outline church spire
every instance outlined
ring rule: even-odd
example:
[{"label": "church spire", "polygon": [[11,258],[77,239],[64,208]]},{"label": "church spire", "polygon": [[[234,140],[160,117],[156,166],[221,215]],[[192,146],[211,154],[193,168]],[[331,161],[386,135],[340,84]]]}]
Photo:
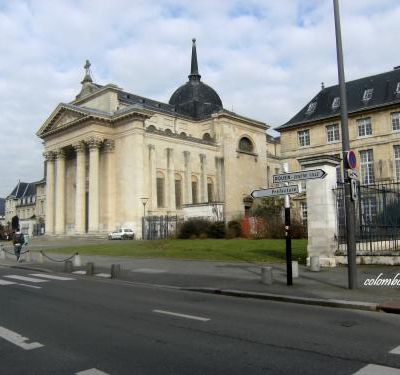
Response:
[{"label": "church spire", "polygon": [[196,40],[194,37],[192,40],[192,48],[191,67],[191,72],[189,76],[188,75],[189,81],[200,81],[201,76],[198,72],[197,52],[196,49]]},{"label": "church spire", "polygon": [[98,86],[94,83],[93,82],[91,75],[90,68],[91,64],[89,60],[86,60],[86,62],[84,66],[85,71],[85,75],[82,81],[81,80],[82,87],[80,92],[76,97],[76,99],[79,99],[88,95],[89,95],[98,90],[99,86]]}]

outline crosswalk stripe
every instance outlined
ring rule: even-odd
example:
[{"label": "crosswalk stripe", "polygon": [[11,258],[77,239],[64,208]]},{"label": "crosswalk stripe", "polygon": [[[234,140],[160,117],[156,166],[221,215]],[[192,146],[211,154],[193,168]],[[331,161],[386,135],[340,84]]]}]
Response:
[{"label": "crosswalk stripe", "polygon": [[28,282],[37,283],[48,282],[48,280],[46,280],[35,278],[28,277],[17,275],[4,275],[4,277],[17,280]]},{"label": "crosswalk stripe", "polygon": [[73,278],[59,276],[47,274],[42,274],[38,273],[40,274],[30,274],[30,276],[40,277],[42,278],[55,280],[66,281],[73,280],[77,280]]},{"label": "crosswalk stripe", "polygon": [[35,289],[42,289],[42,287],[38,286],[32,285],[21,283],[16,283],[16,285],[21,286],[23,286]]},{"label": "crosswalk stripe", "polygon": [[86,271],[84,270],[80,270],[76,271],[73,271],[74,275],[75,274],[85,275],[86,273]]},{"label": "crosswalk stripe", "polygon": [[76,373],[76,375],[110,375],[106,373],[95,368],[91,368],[93,369],[90,369],[82,371]]},{"label": "crosswalk stripe", "polygon": [[111,275],[110,274],[102,273],[96,273],[98,274],[94,274],[94,276],[105,278],[111,278]]},{"label": "crosswalk stripe", "polygon": [[0,286],[3,285],[8,285],[15,284],[15,282],[14,282],[3,280],[0,279]]},{"label": "crosswalk stripe", "polygon": [[396,368],[389,367],[371,364],[369,364],[361,369],[352,375],[375,375],[379,374],[380,375],[400,375],[400,369]]},{"label": "crosswalk stripe", "polygon": [[392,354],[400,354],[400,346],[397,347],[393,349],[388,353]]},{"label": "crosswalk stripe", "polygon": [[20,347],[25,350],[30,350],[42,347],[45,346],[38,342],[26,343],[27,340],[31,341],[28,338],[24,337],[17,333],[7,329],[3,327],[0,327],[0,337],[10,342],[15,345]]}]

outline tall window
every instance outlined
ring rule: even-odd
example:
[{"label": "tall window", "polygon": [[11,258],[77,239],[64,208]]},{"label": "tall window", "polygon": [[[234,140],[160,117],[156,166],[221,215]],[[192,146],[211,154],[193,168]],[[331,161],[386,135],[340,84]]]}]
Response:
[{"label": "tall window", "polygon": [[304,226],[307,222],[307,216],[308,218],[307,209],[307,202],[300,202],[301,214],[301,219]]},{"label": "tall window", "polygon": [[377,204],[376,197],[365,197],[365,198],[361,200],[362,220],[363,225],[367,225],[371,223],[376,219],[377,213]]},{"label": "tall window", "polygon": [[340,139],[339,125],[337,124],[332,124],[334,125],[329,125],[326,127],[327,135],[327,142],[329,143],[339,141]]},{"label": "tall window", "polygon": [[392,125],[392,129],[395,131],[396,131],[400,130],[400,112],[396,112],[391,114]]},{"label": "tall window", "polygon": [[309,146],[310,144],[310,135],[309,130],[305,130],[301,131],[298,131],[298,139],[300,147]]},{"label": "tall window", "polygon": [[194,204],[198,203],[198,181],[196,177],[194,176],[192,176],[192,203]]},{"label": "tall window", "polygon": [[361,169],[362,184],[370,184],[374,183],[375,178],[374,175],[374,166],[373,155],[373,151],[371,148],[370,150],[360,151]]},{"label": "tall window", "polygon": [[395,166],[396,176],[397,180],[400,180],[400,145],[395,145],[394,148],[394,156]]},{"label": "tall window", "polygon": [[213,182],[209,177],[207,180],[207,190],[208,198],[208,202],[212,202],[214,201],[213,186]]},{"label": "tall window", "polygon": [[361,137],[365,136],[372,135],[372,128],[371,119],[368,117],[369,118],[365,118],[357,120],[358,130],[358,136]]},{"label": "tall window", "polygon": [[181,208],[182,204],[182,180],[180,175],[176,174],[175,175],[175,200],[176,208],[179,209]]},{"label": "tall window", "polygon": [[157,188],[157,206],[158,208],[162,208],[165,207],[165,202],[164,198],[165,194],[165,179],[162,173],[161,172],[157,172],[157,182],[156,180]]}]

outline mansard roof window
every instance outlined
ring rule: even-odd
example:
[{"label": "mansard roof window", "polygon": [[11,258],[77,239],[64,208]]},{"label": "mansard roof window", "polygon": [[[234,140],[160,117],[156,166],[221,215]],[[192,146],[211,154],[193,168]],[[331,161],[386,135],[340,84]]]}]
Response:
[{"label": "mansard roof window", "polygon": [[398,82],[396,87],[395,94],[399,95],[400,93],[400,82]]},{"label": "mansard roof window", "polygon": [[317,106],[317,103],[318,102],[314,101],[310,103],[307,109],[306,114],[306,115],[310,115],[311,114],[315,111]]},{"label": "mansard roof window", "polygon": [[373,89],[371,87],[370,89],[366,89],[364,92],[362,100],[365,102],[369,101],[372,97],[373,93]]},{"label": "mansard roof window", "polygon": [[333,99],[332,106],[332,110],[334,110],[340,107],[340,97],[336,97]]}]

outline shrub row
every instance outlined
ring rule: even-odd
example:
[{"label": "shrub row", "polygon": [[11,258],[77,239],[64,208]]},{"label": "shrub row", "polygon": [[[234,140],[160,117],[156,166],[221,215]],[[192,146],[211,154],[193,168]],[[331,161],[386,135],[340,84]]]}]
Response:
[{"label": "shrub row", "polygon": [[227,229],[224,222],[212,222],[200,219],[191,219],[181,224],[181,225],[178,231],[178,238],[183,239],[206,238],[214,238],[218,239],[223,238],[235,238],[241,236],[241,227],[239,221],[232,221],[228,222]]}]

